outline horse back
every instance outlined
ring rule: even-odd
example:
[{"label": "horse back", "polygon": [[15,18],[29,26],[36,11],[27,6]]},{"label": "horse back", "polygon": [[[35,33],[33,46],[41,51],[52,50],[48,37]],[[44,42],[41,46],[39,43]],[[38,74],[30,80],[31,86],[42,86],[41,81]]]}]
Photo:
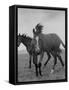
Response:
[{"label": "horse back", "polygon": [[49,50],[53,48],[56,48],[54,49],[59,48],[60,44],[60,37],[59,39],[58,35],[54,34],[40,34],[39,37],[40,42],[41,40],[41,46],[40,44],[41,48],[45,49],[43,50],[47,49],[45,50]]}]

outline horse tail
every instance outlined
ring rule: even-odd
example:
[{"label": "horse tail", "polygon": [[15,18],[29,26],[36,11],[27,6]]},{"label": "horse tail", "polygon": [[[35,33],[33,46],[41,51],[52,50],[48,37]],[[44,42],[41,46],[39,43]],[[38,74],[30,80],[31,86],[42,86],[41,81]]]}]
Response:
[{"label": "horse tail", "polygon": [[65,46],[63,42],[59,36],[58,37],[60,41],[60,45],[61,43],[64,48],[65,48]]},{"label": "horse tail", "polygon": [[57,50],[59,51],[57,52],[62,53],[62,50],[60,49]]},{"label": "horse tail", "polygon": [[62,45],[65,49],[65,46],[62,40],[61,41]]}]

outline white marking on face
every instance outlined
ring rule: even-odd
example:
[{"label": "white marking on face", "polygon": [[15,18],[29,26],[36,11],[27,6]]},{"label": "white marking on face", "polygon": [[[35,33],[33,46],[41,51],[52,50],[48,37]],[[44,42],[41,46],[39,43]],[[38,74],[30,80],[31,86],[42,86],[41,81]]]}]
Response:
[{"label": "white marking on face", "polygon": [[35,33],[37,31],[35,27]]},{"label": "white marking on face", "polygon": [[37,41],[36,46],[37,50],[39,50],[39,44],[38,40],[39,42],[39,37],[37,35],[36,40]]}]

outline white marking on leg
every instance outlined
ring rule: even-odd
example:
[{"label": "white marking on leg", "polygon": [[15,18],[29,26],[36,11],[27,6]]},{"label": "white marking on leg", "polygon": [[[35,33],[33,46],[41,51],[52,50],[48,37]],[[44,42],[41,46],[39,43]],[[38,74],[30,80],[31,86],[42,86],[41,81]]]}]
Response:
[{"label": "white marking on leg", "polygon": [[54,71],[53,68],[52,70],[51,68],[51,75]]}]

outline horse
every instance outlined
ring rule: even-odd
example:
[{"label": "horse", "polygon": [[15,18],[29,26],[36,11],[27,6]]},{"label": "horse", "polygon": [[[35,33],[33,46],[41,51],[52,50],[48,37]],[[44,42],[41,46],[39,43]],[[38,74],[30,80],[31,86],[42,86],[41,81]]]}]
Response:
[{"label": "horse", "polygon": [[[35,40],[34,39],[30,37],[25,35],[26,34],[20,35],[19,33],[18,37],[18,41],[17,46],[19,47],[22,42],[26,47],[27,52],[28,50],[29,56],[29,68],[31,68],[31,61],[33,58],[33,64],[35,65],[36,75],[37,77],[38,75],[38,70],[37,59],[37,55],[39,55],[38,51],[37,53],[36,51],[35,53],[34,44],[31,43]],[[39,68],[39,70],[41,76],[41,72]]]},{"label": "horse", "polygon": [[[44,52],[48,52],[50,54],[54,57],[54,63],[53,67],[51,71],[51,73],[54,72],[55,66],[57,63],[57,57],[59,59],[62,66],[63,67],[64,67],[64,63],[60,54],[62,51],[60,48],[60,44],[62,44],[62,45],[65,49],[65,45],[64,44],[58,35],[54,33],[46,34],[44,34],[42,33],[43,27],[40,23],[38,24],[37,24],[35,28],[33,30],[33,36],[35,37],[32,37],[36,40],[35,49],[36,53],[37,51],[41,52],[40,55],[39,65],[41,65],[44,53]],[[50,60],[49,58],[47,62]],[[46,64],[46,63],[45,62],[45,64]]]},{"label": "horse", "polygon": [[32,38],[28,36],[24,35],[26,34],[20,35],[19,33],[18,38],[18,44],[17,42],[18,48],[20,44],[23,43],[26,48],[26,49],[29,54],[29,68],[31,68],[31,63],[32,55],[31,44]]},{"label": "horse", "polygon": [[[17,44],[18,48],[21,43],[23,43],[26,47],[27,50],[29,54],[29,68],[31,68],[31,61],[33,58],[33,64],[35,64],[36,76],[38,76],[38,73],[42,76],[41,71],[40,67],[39,69],[40,65],[36,64],[38,63],[37,60],[38,62],[37,57],[40,53],[41,52],[36,52],[35,49],[35,44],[36,40],[30,37],[25,35],[26,34],[20,35],[19,33],[18,38],[18,42]],[[48,59],[51,57],[49,54],[50,53],[47,53]],[[38,70],[39,70],[40,71],[38,71]]]}]

